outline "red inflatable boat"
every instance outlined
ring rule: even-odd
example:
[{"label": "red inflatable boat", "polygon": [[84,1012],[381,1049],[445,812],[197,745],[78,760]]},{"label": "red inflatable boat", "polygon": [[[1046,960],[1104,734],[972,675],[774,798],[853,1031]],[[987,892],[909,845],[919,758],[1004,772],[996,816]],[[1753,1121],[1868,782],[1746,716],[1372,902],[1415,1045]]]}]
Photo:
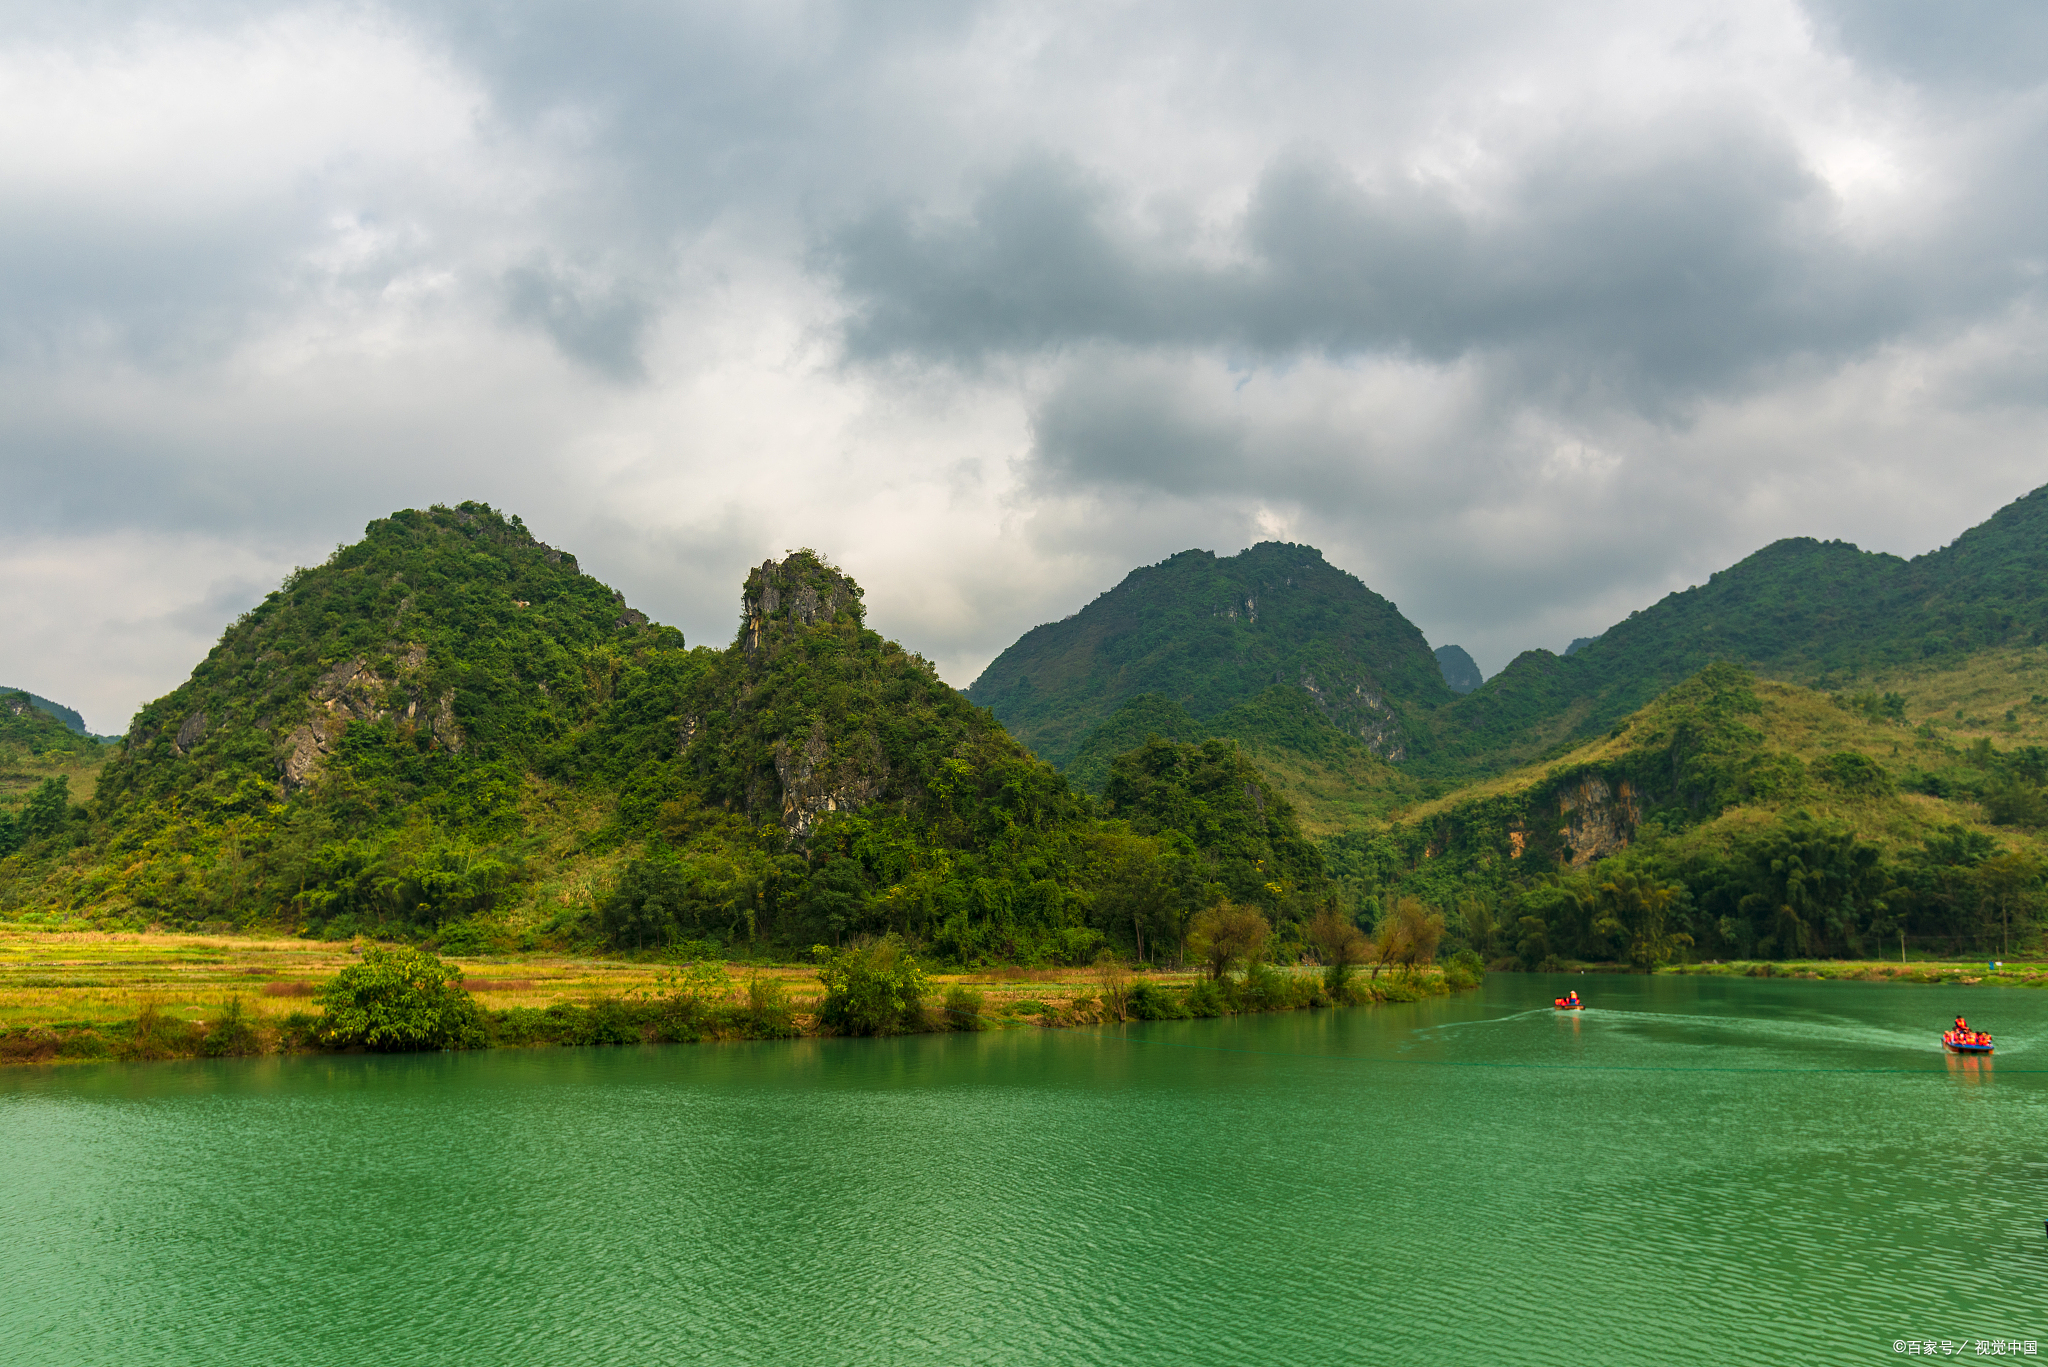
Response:
[{"label": "red inflatable boat", "polygon": [[1992,1036],[1988,1033],[1976,1031],[1959,1031],[1951,1029],[1942,1036],[1942,1042],[1948,1051],[1960,1054],[1989,1054],[1993,1052]]}]

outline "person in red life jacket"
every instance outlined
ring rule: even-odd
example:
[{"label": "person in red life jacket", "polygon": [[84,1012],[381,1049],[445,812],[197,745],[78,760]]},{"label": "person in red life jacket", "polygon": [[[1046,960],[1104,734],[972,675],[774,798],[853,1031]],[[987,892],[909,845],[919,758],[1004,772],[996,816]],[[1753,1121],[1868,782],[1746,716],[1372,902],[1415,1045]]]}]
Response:
[{"label": "person in red life jacket", "polygon": [[1575,1007],[1580,1004],[1580,1000],[1575,990],[1568,993],[1567,1002]]},{"label": "person in red life jacket", "polygon": [[1954,1029],[1955,1033],[1960,1037],[1969,1033],[1967,1023],[1964,1017],[1960,1015],[1955,1018]]}]

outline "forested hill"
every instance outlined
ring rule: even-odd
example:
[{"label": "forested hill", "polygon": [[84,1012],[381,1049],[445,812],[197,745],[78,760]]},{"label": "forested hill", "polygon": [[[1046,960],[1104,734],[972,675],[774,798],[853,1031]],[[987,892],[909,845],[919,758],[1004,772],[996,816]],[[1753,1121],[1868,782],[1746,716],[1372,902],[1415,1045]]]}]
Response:
[{"label": "forested hill", "polygon": [[0,686],[0,697],[17,694],[27,699],[34,707],[56,719],[75,734],[85,736],[90,734],[81,715],[74,709],[67,707],[35,694],[16,688]]},{"label": "forested hill", "polygon": [[1713,661],[1736,661],[1769,676],[1830,687],[1853,681],[1860,672],[1902,663],[1958,657],[1985,647],[2048,640],[2048,487],[2023,497],[1943,548],[1908,561],[1842,543],[1799,538],[1776,542],[1697,587],[1673,594],[1615,626],[1567,657],[1528,651],[1482,687],[1438,711],[1426,767],[1441,774],[1494,772],[1605,730],[1671,686]]},{"label": "forested hill", "polygon": [[[907,934],[943,961],[1088,961],[1104,946],[1176,956],[1194,915],[1225,898],[1264,910],[1286,945],[1331,890],[1289,807],[1227,740],[1152,749],[1099,808],[909,652],[867,629],[861,588],[810,550],[759,565],[741,588],[742,624],[731,645],[693,648],[490,507],[471,503],[393,514],[318,568],[301,570],[226,633],[184,686],[143,709],[86,807],[66,806],[61,784],[0,846],[0,917],[111,927],[221,925],[428,938],[448,948],[646,948],[707,940],[790,954],[860,935]],[[53,719],[25,710],[20,724],[69,738]]]},{"label": "forested hill", "polygon": [[1047,761],[1062,767],[1076,756],[1089,732],[1134,696],[1158,693],[1200,722],[1217,716],[1276,685],[1303,690],[1332,724],[1387,759],[1400,759],[1429,742],[1428,714],[1453,696],[1423,635],[1389,602],[1306,546],[1268,542],[1227,558],[1194,549],[1134,572],[1070,618],[1034,628],[1001,654],[968,689],[970,699],[991,709],[1010,731]]}]

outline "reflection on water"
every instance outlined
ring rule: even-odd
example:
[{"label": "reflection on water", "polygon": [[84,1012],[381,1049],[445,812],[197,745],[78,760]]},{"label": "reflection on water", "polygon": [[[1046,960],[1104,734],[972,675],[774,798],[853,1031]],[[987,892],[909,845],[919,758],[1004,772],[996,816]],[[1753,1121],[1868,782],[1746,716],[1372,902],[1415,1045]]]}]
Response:
[{"label": "reflection on water", "polygon": [[[2048,1271],[2048,1071],[2027,1067],[2026,1046],[2048,1035],[2048,994],[1756,980],[1496,976],[1481,993],[1405,1006],[1069,1032],[1031,1030],[890,1040],[104,1067],[0,1074],[0,1358],[7,1362],[916,1363],[1497,1363],[1870,1362],[1904,1338],[2048,1338],[2040,1290]],[[1939,1030],[1962,1009],[1998,1035],[2002,1062],[1944,1054]],[[1581,1013],[1549,1006],[1568,985],[1594,1003]]]}]

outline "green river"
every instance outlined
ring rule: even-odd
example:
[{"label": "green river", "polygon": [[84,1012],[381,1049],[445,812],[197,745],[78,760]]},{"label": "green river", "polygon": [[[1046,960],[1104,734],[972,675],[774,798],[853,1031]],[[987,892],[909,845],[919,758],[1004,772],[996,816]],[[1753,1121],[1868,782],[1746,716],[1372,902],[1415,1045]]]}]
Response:
[{"label": "green river", "polygon": [[[2048,992],[1761,980],[1494,975],[1481,991],[1417,1005],[1065,1031],[1035,1029],[898,1039],[16,1069],[0,1077],[0,1364],[1513,1364],[1868,1363],[1942,1351],[1974,1357],[2048,1335]],[[1948,1059],[1937,1034],[1958,1010],[1998,1036],[1994,1061]],[[1574,985],[1591,1009],[1567,1015],[1548,1003]]]}]

